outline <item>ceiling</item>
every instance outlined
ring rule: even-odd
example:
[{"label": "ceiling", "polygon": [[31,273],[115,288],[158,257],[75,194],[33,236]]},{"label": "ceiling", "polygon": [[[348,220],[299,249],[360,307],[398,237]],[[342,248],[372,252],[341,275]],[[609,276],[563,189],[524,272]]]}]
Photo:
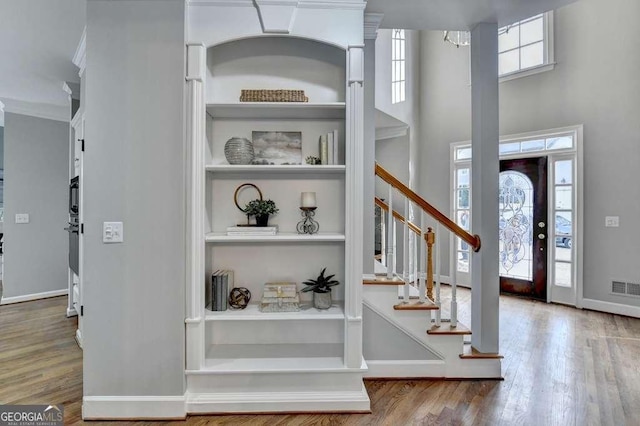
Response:
[{"label": "ceiling", "polygon": [[72,64],[72,59],[80,40],[85,23],[86,7],[86,0],[0,0],[0,99],[6,106],[5,110],[10,110],[10,105],[18,100],[20,105],[24,106],[26,102],[30,103],[63,106],[68,105],[68,94],[61,89],[64,81],[79,82],[78,69]]},{"label": "ceiling", "polygon": [[501,26],[507,25],[539,13],[559,8],[577,0],[367,0],[366,13],[383,13],[384,17],[381,24],[381,28],[399,28],[419,30],[469,30],[479,22],[496,22]]}]

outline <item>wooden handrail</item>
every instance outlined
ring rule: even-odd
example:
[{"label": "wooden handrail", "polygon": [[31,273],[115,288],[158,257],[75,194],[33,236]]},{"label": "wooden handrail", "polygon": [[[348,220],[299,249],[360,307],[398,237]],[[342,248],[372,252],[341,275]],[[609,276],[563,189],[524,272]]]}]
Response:
[{"label": "wooden handrail", "polygon": [[[374,197],[375,201],[375,204],[379,206],[379,207],[387,212],[389,211],[389,206],[381,199],[377,197]],[[411,222],[409,220],[408,226],[412,231],[418,235],[422,235],[421,229]],[[392,215],[401,222],[405,223],[406,218],[394,210]]]},{"label": "wooden handrail", "polygon": [[481,241],[479,236],[470,234],[434,207],[390,173],[376,162],[375,169],[375,174],[383,180],[395,188],[406,197],[420,207],[424,211],[440,223],[445,227],[470,245],[477,253],[481,246]]}]

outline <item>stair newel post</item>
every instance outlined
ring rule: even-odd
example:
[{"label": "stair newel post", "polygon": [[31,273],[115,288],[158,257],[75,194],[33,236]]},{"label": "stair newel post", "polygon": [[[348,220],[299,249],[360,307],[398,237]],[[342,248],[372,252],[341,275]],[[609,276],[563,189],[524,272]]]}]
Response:
[{"label": "stair newel post", "polygon": [[433,246],[435,242],[435,235],[432,227],[429,227],[426,235],[427,255],[427,278],[426,276],[427,284],[427,297],[431,300],[433,300]]},{"label": "stair newel post", "polygon": [[395,227],[394,229],[393,208],[393,188],[389,183],[388,192],[388,204],[389,208],[387,218],[387,222],[388,242],[386,256],[387,276],[388,280],[392,278],[396,268],[395,261],[395,240],[394,235]]},{"label": "stair newel post", "polygon": [[458,253],[457,249],[458,237],[454,235],[453,241],[454,245],[453,256],[453,267],[451,271],[451,320],[450,327],[455,328],[457,325],[457,273]]},{"label": "stair newel post", "polygon": [[[441,276],[440,272],[441,264],[441,259],[440,255],[441,251],[441,239],[439,239],[438,244],[436,248],[436,271],[435,294],[435,303],[438,308],[436,312],[435,325],[440,328],[441,325]],[[438,221],[436,224],[436,234],[440,235],[440,224]]]},{"label": "stair newel post", "polygon": [[408,216],[409,208],[409,199],[405,197],[405,206],[404,210],[405,214],[404,226],[403,239],[403,276],[404,284],[403,303],[409,303],[410,297],[410,278],[409,261],[410,257],[409,250],[409,233],[410,233]]},{"label": "stair newel post", "polygon": [[420,272],[419,276],[420,280],[419,283],[420,303],[425,303],[426,286],[425,279],[425,243],[424,245],[425,237],[424,230],[425,228],[424,211],[420,210],[420,224],[421,234],[418,243],[420,247]]}]

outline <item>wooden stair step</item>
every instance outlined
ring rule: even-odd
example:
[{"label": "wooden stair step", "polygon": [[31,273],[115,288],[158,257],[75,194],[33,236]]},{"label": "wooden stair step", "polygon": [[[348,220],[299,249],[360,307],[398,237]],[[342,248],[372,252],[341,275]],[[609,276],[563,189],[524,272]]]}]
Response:
[{"label": "wooden stair step", "polygon": [[385,276],[376,276],[374,277],[368,277],[363,279],[363,284],[368,285],[404,285],[404,281],[398,277],[394,277],[389,279]]},{"label": "wooden stair step", "polygon": [[496,353],[482,353],[478,351],[470,345],[465,345],[463,349],[463,353],[458,356],[462,359],[500,359],[505,358],[501,355]]},{"label": "wooden stair step", "polygon": [[472,334],[469,328],[458,322],[456,327],[451,327],[451,324],[449,323],[442,322],[440,327],[433,325],[428,331],[427,329],[427,334],[432,335],[468,335]]},{"label": "wooden stair step", "polygon": [[439,310],[438,306],[428,300],[421,304],[419,301],[414,301],[406,303],[402,302],[398,304],[394,305],[394,310]]}]

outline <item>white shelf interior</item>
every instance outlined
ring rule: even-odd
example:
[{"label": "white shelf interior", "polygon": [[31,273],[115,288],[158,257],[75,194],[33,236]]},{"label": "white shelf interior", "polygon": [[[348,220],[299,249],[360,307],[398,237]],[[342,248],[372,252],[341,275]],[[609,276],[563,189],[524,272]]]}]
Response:
[{"label": "white shelf interior", "polygon": [[260,312],[258,304],[250,304],[243,310],[212,311],[208,310],[205,311],[205,321],[244,321],[295,320],[339,320],[344,319],[344,311],[342,303],[334,303],[331,308],[324,310],[316,309],[310,304],[301,304],[301,310],[297,312],[266,313]]},{"label": "white shelf interior", "polygon": [[228,344],[210,345],[206,351],[205,370],[224,372],[268,371],[311,371],[344,369],[343,352],[343,344],[339,343],[325,344]]},{"label": "white shelf interior", "polygon": [[251,173],[262,174],[285,173],[297,173],[313,175],[320,174],[345,173],[346,167],[343,165],[240,165],[218,164],[211,164],[204,167],[208,172],[221,173]]},{"label": "white shelf interior", "polygon": [[237,242],[252,243],[258,243],[262,242],[266,243],[289,242],[340,242],[345,241],[345,235],[337,233],[320,233],[312,235],[282,232],[275,235],[226,235],[226,233],[207,233],[204,240],[208,243],[233,243]]},{"label": "white shelf interior", "polygon": [[318,103],[284,102],[238,102],[236,103],[215,103],[207,104],[207,111],[213,118],[240,119],[344,119],[345,109],[345,102]]}]

